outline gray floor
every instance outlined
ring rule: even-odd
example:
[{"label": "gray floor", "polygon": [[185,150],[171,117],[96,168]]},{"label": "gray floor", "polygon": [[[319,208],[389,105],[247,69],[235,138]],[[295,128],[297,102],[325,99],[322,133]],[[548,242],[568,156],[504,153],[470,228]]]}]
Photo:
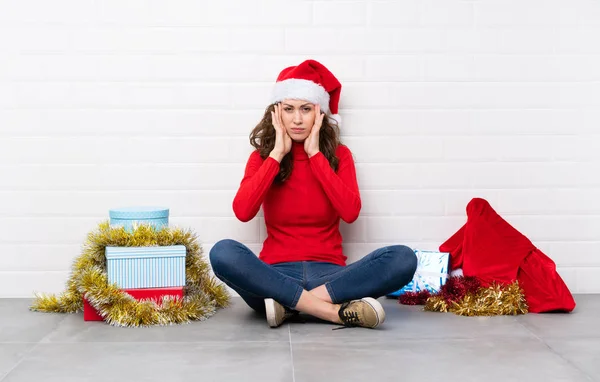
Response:
[{"label": "gray floor", "polygon": [[236,297],[232,306],[205,321],[181,326],[129,329],[112,327],[100,322],[84,322],[81,314],[68,315],[36,313],[27,310],[30,299],[0,299],[0,382],[41,381],[170,381],[368,381],[600,381],[600,295],[576,295],[578,308],[571,314],[533,314],[517,317],[461,317],[451,314],[423,312],[420,307],[401,306],[395,300],[381,299],[387,314],[386,322],[377,330],[354,328],[331,330],[335,326],[314,320],[286,324],[276,329],[268,328],[265,320],[258,317]]}]

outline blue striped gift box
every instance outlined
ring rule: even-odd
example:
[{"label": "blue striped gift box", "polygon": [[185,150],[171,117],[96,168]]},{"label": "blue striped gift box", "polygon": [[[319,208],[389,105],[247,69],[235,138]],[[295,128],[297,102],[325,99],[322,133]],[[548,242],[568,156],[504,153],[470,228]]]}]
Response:
[{"label": "blue striped gift box", "polygon": [[107,264],[108,282],[117,284],[121,288],[152,288],[185,286],[185,265],[186,247],[181,245],[173,246],[137,247],[105,247],[105,253]]}]

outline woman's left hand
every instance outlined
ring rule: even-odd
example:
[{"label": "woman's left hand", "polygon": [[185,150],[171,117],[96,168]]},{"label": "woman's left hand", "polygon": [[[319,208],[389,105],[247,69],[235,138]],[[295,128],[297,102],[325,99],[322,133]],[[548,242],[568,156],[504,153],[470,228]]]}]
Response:
[{"label": "woman's left hand", "polygon": [[316,115],[314,124],[309,135],[306,139],[304,143],[304,148],[309,157],[309,158],[315,155],[320,151],[319,144],[319,134],[325,114],[320,112],[320,105],[315,105],[315,113]]}]

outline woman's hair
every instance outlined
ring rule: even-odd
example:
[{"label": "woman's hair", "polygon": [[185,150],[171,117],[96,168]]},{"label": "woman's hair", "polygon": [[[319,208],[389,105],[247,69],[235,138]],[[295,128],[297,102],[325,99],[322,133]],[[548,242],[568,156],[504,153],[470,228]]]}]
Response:
[{"label": "woman's hair", "polygon": [[[259,151],[261,158],[266,159],[274,147],[276,138],[276,133],[272,123],[271,112],[274,111],[274,105],[270,104],[266,109],[263,117],[250,134],[250,144]],[[319,135],[319,145],[320,151],[324,154],[333,170],[337,172],[339,160],[335,154],[340,141],[339,126],[334,122],[332,123],[326,116],[323,120]],[[292,170],[292,152],[290,151],[282,160],[280,164],[280,170],[275,179],[275,183],[281,183],[288,179]]]}]

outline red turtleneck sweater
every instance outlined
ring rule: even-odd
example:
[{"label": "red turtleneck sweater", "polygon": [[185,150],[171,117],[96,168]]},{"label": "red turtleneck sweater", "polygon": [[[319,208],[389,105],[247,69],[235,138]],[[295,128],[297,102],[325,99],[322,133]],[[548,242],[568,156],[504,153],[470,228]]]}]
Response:
[{"label": "red turtleneck sweater", "polygon": [[238,219],[245,222],[254,218],[262,204],[267,232],[259,258],[269,264],[296,261],[322,261],[345,265],[347,260],[342,248],[342,237],[339,231],[340,218],[349,223],[357,220],[361,207],[361,203],[354,163],[351,152],[346,146],[340,145],[336,151],[339,162],[338,171],[334,172],[324,154],[320,152],[309,158],[304,149],[303,143],[292,142],[293,169],[289,178],[282,185],[273,182],[279,171],[279,162],[268,156],[264,161],[256,150],[250,156],[239,189],[233,201],[233,210]]}]

